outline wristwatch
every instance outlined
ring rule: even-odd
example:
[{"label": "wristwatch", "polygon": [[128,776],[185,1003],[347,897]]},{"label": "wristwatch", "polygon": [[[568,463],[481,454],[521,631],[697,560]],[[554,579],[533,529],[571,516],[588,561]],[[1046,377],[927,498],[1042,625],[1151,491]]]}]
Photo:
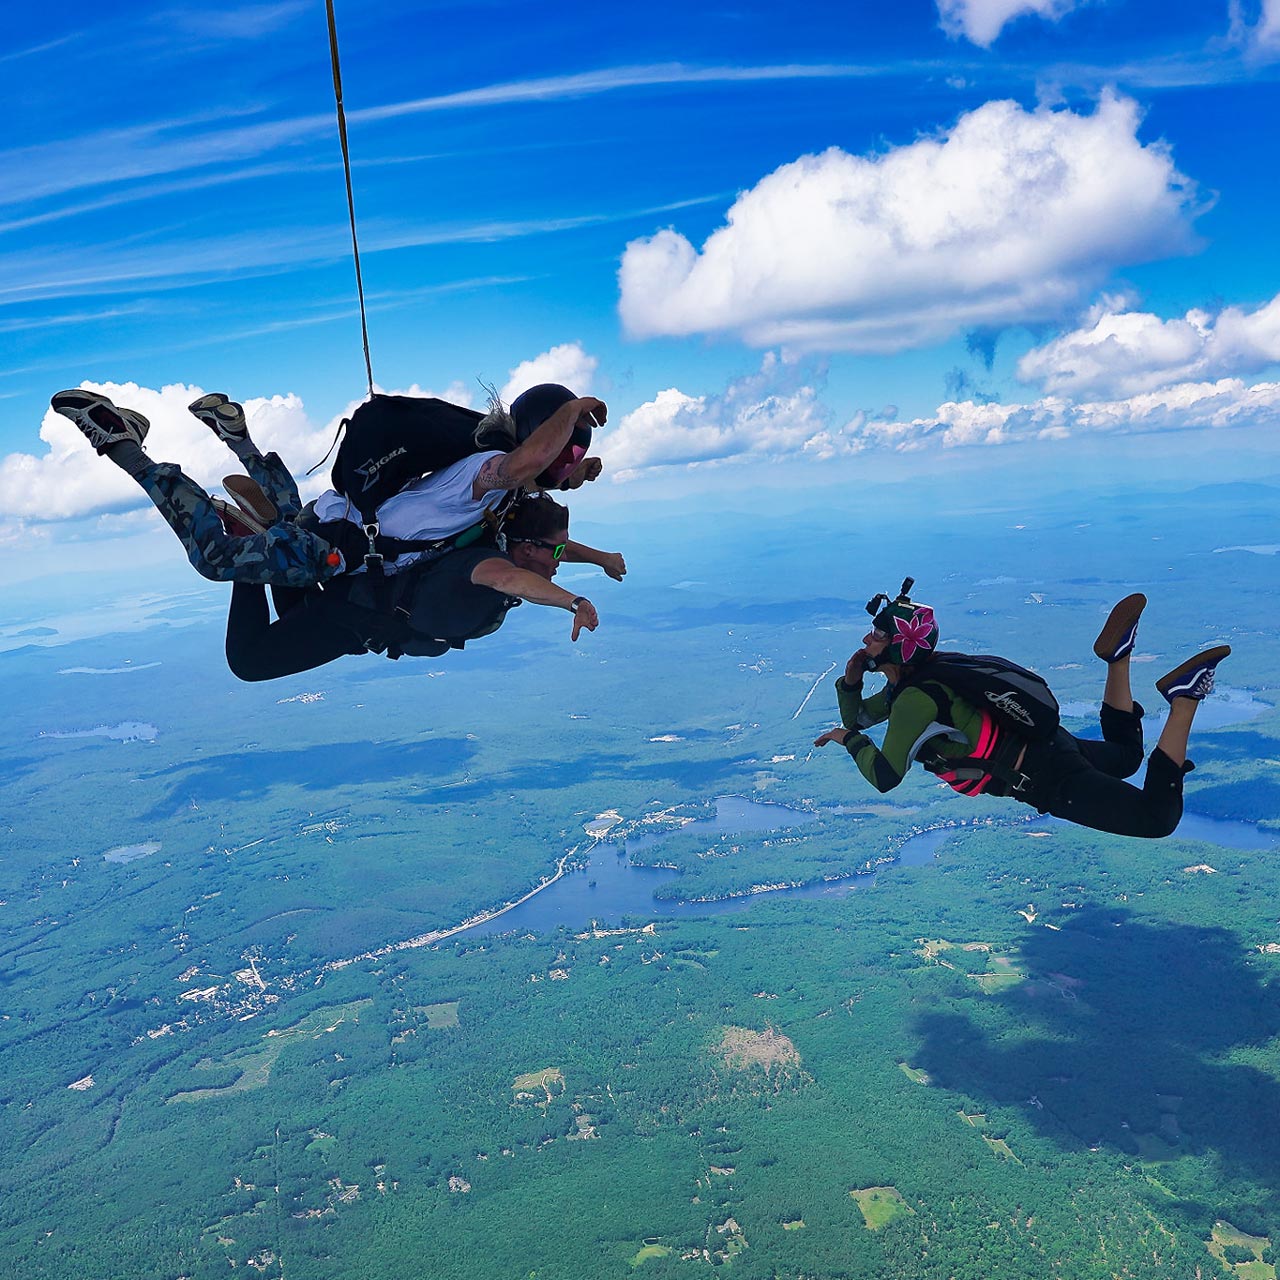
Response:
[{"label": "wristwatch", "polygon": [[587,602],[587,597],[579,596],[572,599],[570,606],[570,611],[575,614],[577,613],[579,607],[582,603]]}]

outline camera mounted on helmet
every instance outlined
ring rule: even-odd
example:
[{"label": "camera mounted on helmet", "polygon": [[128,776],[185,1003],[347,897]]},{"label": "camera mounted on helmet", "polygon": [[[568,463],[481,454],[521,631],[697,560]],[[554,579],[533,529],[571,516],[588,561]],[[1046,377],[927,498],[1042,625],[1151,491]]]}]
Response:
[{"label": "camera mounted on helmet", "polygon": [[906,577],[896,597],[890,597],[888,593],[877,593],[866,605],[866,611],[872,617],[874,630],[885,637],[888,642],[883,652],[876,657],[868,657],[865,664],[867,670],[875,670],[886,665],[902,666],[925,659],[936,651],[939,632],[932,608],[912,601],[909,594],[914,584],[913,577]]}]

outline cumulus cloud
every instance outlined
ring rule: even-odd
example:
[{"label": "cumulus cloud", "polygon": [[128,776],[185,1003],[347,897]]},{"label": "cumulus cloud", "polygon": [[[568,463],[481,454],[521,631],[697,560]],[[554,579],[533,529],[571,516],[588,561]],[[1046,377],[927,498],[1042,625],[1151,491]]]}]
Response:
[{"label": "cumulus cloud", "polygon": [[529,387],[543,383],[557,383],[568,387],[578,395],[588,394],[599,362],[597,358],[588,354],[578,342],[556,345],[546,352],[519,364],[510,372],[509,379],[500,392],[501,399],[507,404]]},{"label": "cumulus cloud", "polygon": [[1019,362],[1018,375],[1023,381],[1041,383],[1048,392],[1074,396],[1129,396],[1174,384],[1258,373],[1280,361],[1280,294],[1251,312],[1233,305],[1213,313],[1195,308],[1179,318],[1163,319],[1151,313],[1100,307],[1090,315],[1084,326],[1028,352]]},{"label": "cumulus cloud", "polygon": [[1280,409],[1280,382],[1249,384],[1240,379],[1223,378],[1212,382],[1186,382],[1123,398],[1080,402],[1052,396],[1021,404],[981,404],[970,401],[944,403],[932,416],[906,421],[866,424],[850,451],[879,448],[905,452],[926,449],[1001,445],[1024,441],[1061,439],[1088,434],[1187,430],[1201,428],[1252,427],[1273,424]]},{"label": "cumulus cloud", "polygon": [[1037,14],[1050,21],[1056,21],[1080,4],[1082,0],[936,0],[942,27],[951,37],[963,37],[984,48],[991,45],[1008,22],[1026,14]]},{"label": "cumulus cloud", "polygon": [[[127,510],[148,504],[138,485],[106,459],[96,456],[76,427],[51,409],[45,412],[38,434],[46,447],[44,454],[13,453],[0,460],[0,510],[7,516],[39,521],[58,521],[103,512]],[[152,422],[146,448],[156,460],[180,462],[184,470],[205,487],[217,486],[222,476],[240,468],[234,457],[185,407],[203,392],[201,387],[173,384],[157,390],[126,384],[84,382],[81,386],[103,393],[115,403],[136,409]],[[246,416],[255,439],[266,450],[276,450],[298,476],[326,452],[335,424],[311,424],[297,395],[284,395],[245,401]],[[317,476],[310,487],[324,487]]]},{"label": "cumulus cloud", "polygon": [[1063,315],[1118,266],[1193,250],[1194,191],[1163,144],[1139,142],[1140,112],[1133,101],[1108,92],[1091,115],[1043,107],[1029,112],[1013,101],[992,101],[963,116],[949,132],[863,158],[835,148],[784,165],[737,198],[721,227],[699,249],[673,228],[628,244],[619,271],[621,318],[632,336],[734,333],[750,344],[801,350],[893,351],[940,341],[963,329],[1045,320]]},{"label": "cumulus cloud", "polygon": [[[0,458],[0,521],[41,523],[76,519],[92,515],[150,510],[150,503],[134,481],[105,458],[98,458],[73,423],[48,409],[38,429],[43,452],[16,452]],[[185,407],[206,390],[195,385],[173,384],[157,390],[130,384],[83,382],[80,386],[102,393],[116,404],[137,410],[152,423],[145,448],[155,460],[174,462],[208,491],[220,488],[222,476],[242,470],[233,455]],[[304,498],[314,497],[328,485],[328,464],[308,479],[304,473],[328,452],[341,418],[348,416],[361,401],[354,400],[328,422],[313,422],[300,397],[292,393],[243,401],[250,432],[264,451],[276,451],[297,478]],[[577,389],[586,388],[598,362],[575,343],[556,347],[514,368],[508,385],[520,390],[536,381],[567,381]],[[440,392],[414,385],[394,393],[436,397],[471,406],[478,390],[456,382]]]},{"label": "cumulus cloud", "polygon": [[832,415],[819,399],[812,368],[779,359],[774,353],[767,353],[758,372],[732,382],[722,394],[693,396],[671,387],[627,415],[601,440],[600,453],[615,479],[628,479],[643,470],[672,466],[690,466],[772,458],[789,459],[806,456],[818,461],[851,451],[857,433],[871,415],[864,411],[842,427],[832,427]]}]

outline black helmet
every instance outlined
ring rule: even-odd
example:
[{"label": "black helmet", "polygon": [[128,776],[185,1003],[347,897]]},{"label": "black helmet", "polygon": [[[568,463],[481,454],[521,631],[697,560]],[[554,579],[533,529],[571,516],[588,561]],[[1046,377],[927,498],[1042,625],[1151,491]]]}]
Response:
[{"label": "black helmet", "polygon": [[[565,404],[577,398],[571,390],[559,384],[539,384],[525,391],[512,402],[510,410],[515,426],[517,443],[523,443],[540,426]],[[572,472],[586,455],[592,441],[592,429],[589,422],[579,422],[561,453],[537,478],[538,484],[548,488],[560,485]]]}]

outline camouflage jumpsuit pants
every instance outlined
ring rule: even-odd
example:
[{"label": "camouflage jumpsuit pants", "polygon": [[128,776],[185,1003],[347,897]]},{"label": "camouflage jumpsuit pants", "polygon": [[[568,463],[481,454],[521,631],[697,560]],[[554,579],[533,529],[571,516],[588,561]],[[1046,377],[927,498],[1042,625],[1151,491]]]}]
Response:
[{"label": "camouflage jumpsuit pants", "polygon": [[343,566],[328,563],[331,545],[293,523],[303,506],[295,482],[277,454],[273,453],[243,458],[245,468],[278,510],[277,521],[262,534],[232,536],[226,532],[208,494],[173,464],[152,463],[135,477],[186,549],[190,563],[205,579],[296,588],[310,587],[337,574]]}]

